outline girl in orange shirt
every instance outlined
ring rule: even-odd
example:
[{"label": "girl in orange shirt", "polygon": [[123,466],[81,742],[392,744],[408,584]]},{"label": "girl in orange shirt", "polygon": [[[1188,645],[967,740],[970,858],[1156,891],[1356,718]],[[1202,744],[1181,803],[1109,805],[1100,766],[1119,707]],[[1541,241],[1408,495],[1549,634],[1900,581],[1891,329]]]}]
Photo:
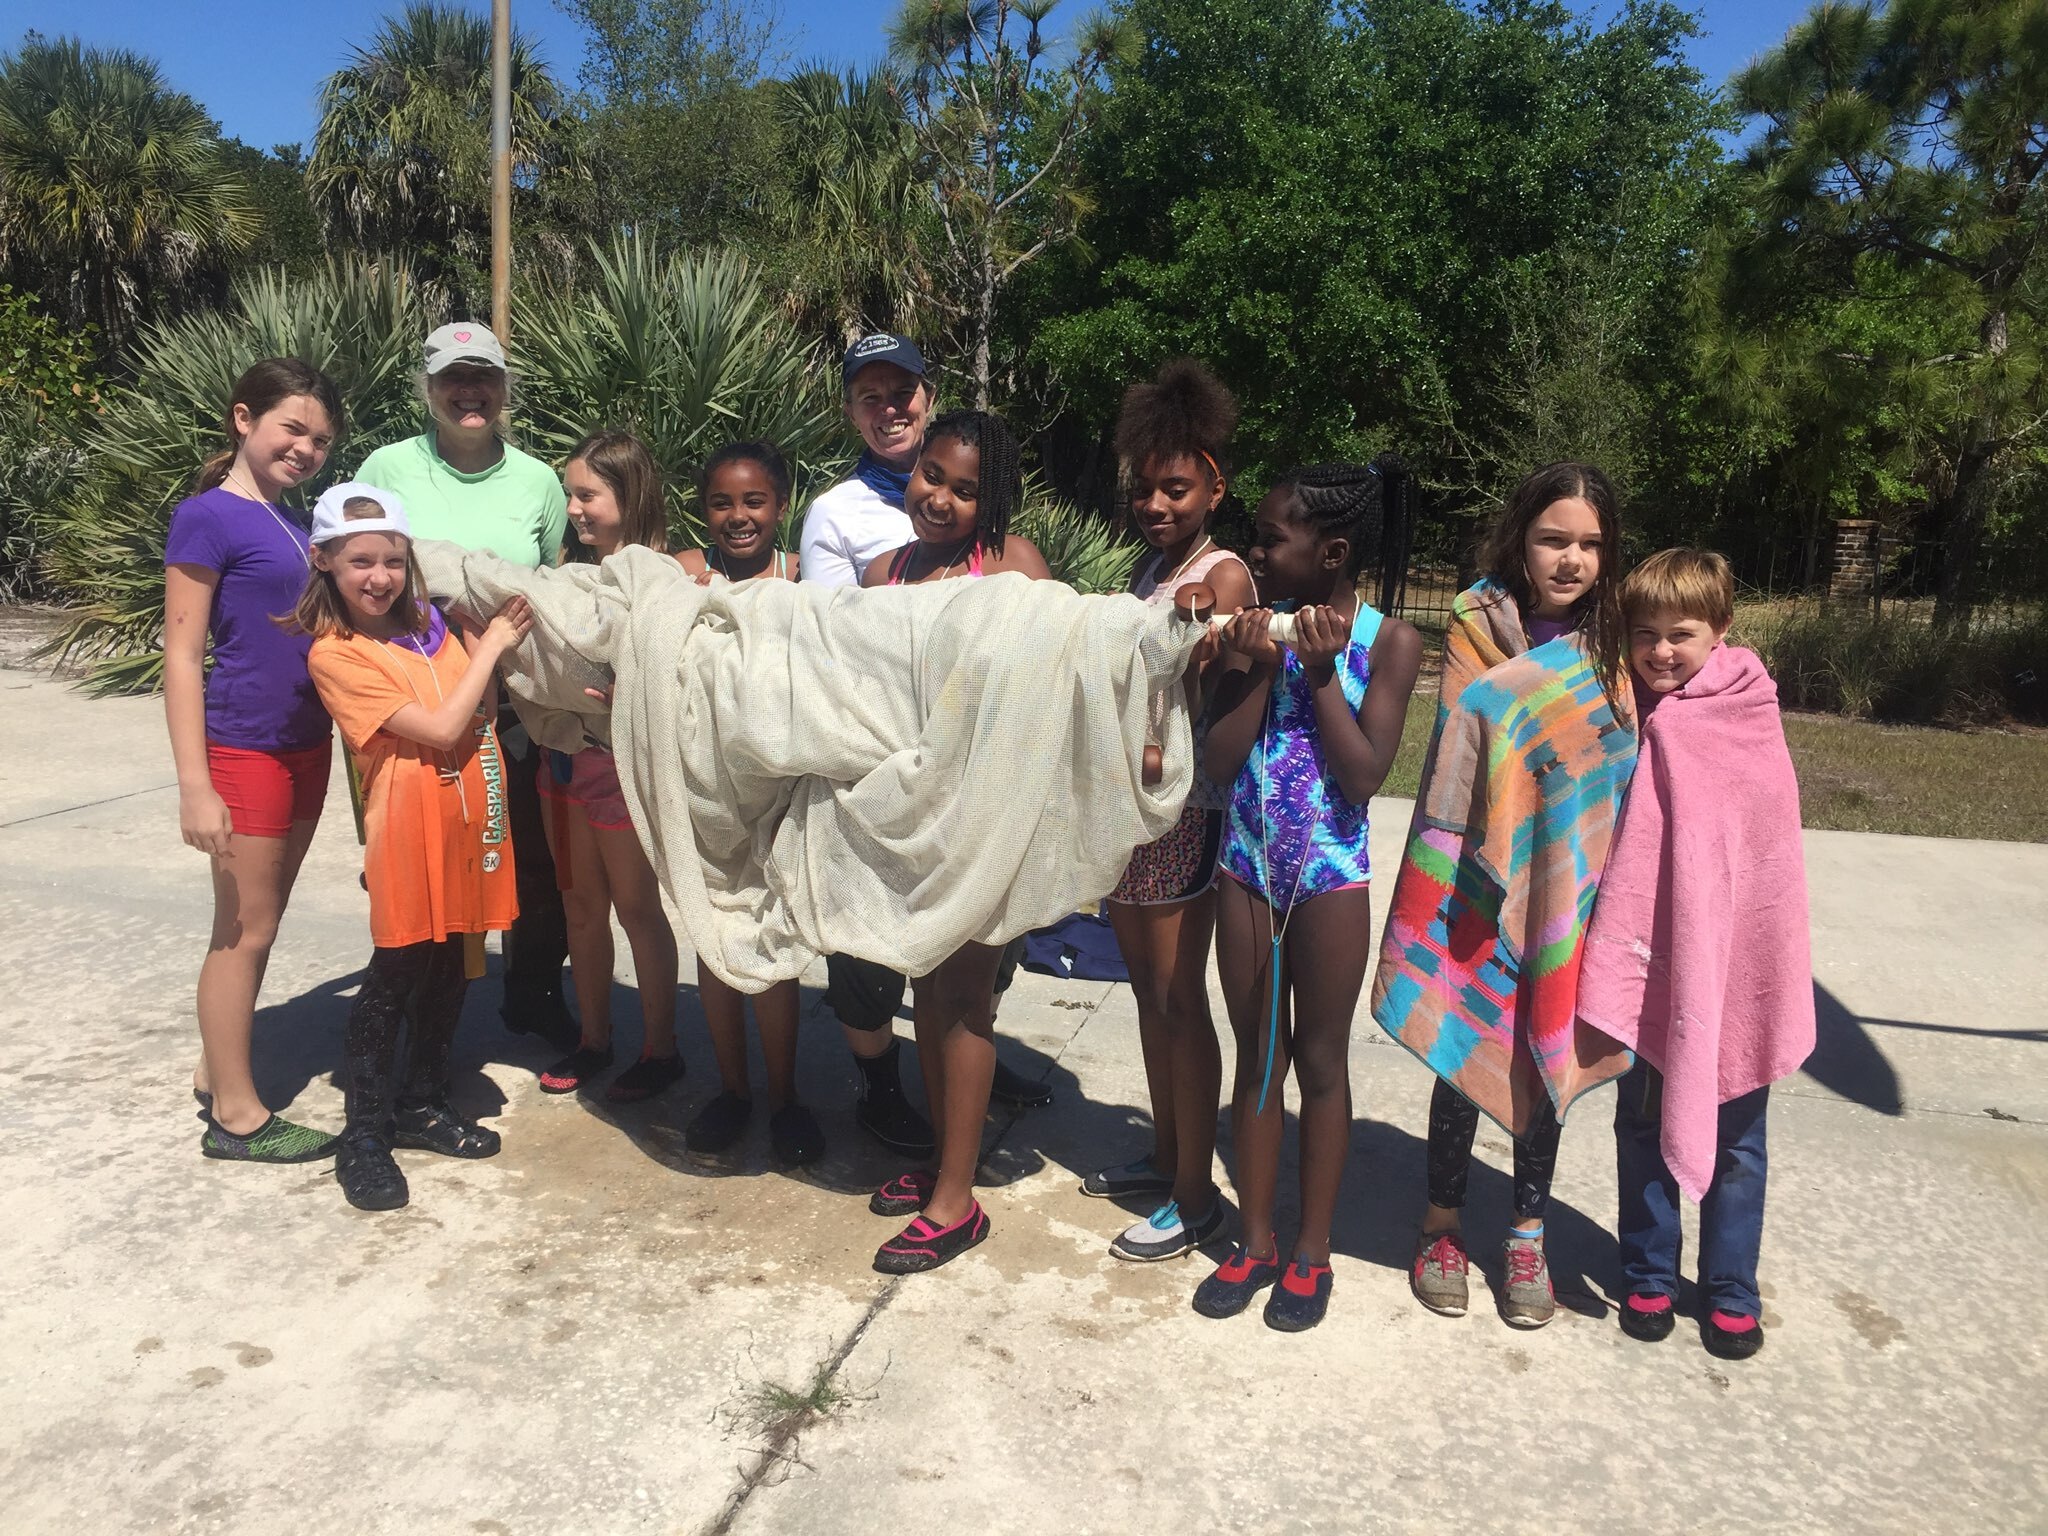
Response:
[{"label": "girl in orange shirt", "polygon": [[[462,1118],[448,1103],[450,1049],[468,981],[463,936],[509,928],[517,909],[502,756],[495,733],[495,665],[527,634],[533,619],[523,599],[512,599],[468,650],[427,602],[402,505],[394,492],[346,482],[327,491],[316,504],[311,533],[313,572],[288,625],[313,636],[308,670],[359,767],[365,805],[365,873],[374,951],[345,1029],[347,1115],[335,1166],[344,1194],[360,1210],[391,1210],[408,1202],[408,1186],[391,1152],[395,1145],[478,1159],[499,1151],[499,1134]],[[409,1054],[399,1081],[393,1074],[401,1023],[410,1020]]]}]

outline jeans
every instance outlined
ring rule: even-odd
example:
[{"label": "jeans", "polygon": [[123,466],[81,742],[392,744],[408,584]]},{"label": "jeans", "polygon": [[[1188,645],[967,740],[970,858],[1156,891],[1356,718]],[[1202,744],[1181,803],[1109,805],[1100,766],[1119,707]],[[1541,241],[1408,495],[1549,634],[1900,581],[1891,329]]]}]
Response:
[{"label": "jeans", "polygon": [[[1757,1281],[1765,1204],[1767,1166],[1766,1117],[1768,1086],[1720,1106],[1714,1178],[1701,1205],[1698,1283],[1710,1309],[1756,1318],[1762,1310]],[[1615,1116],[1620,1214],[1618,1234],[1624,1283],[1628,1292],[1675,1297],[1682,1254],[1678,1188],[1660,1153],[1662,1077],[1654,1068],[1641,1061],[1620,1083]]]}]

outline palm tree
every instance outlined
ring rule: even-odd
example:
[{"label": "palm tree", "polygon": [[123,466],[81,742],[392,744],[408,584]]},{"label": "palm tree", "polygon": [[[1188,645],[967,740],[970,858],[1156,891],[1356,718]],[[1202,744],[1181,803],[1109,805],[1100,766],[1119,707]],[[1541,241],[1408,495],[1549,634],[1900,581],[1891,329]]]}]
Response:
[{"label": "palm tree", "polygon": [[228,166],[215,125],[192,99],[167,87],[155,62],[133,51],[86,49],[75,38],[47,41],[32,33],[16,54],[0,55],[0,261],[11,265],[74,324],[97,323],[110,356],[162,294],[204,265],[246,250],[259,232],[261,216],[245,179]]},{"label": "palm tree", "polygon": [[865,330],[910,328],[917,300],[912,279],[916,198],[914,143],[900,101],[899,81],[885,68],[867,74],[814,65],[776,84],[775,118],[787,163],[776,219],[788,243],[788,288],[799,329],[835,350]]},{"label": "palm tree", "polygon": [[[488,18],[430,0],[415,0],[401,15],[386,19],[369,45],[326,81],[307,177],[308,193],[331,234],[368,250],[404,254],[422,279],[447,289],[458,309],[487,294],[490,163],[490,26]],[[562,93],[526,33],[515,32],[511,41],[511,137],[515,206],[527,210],[557,198],[560,177],[580,178],[580,166]]]}]

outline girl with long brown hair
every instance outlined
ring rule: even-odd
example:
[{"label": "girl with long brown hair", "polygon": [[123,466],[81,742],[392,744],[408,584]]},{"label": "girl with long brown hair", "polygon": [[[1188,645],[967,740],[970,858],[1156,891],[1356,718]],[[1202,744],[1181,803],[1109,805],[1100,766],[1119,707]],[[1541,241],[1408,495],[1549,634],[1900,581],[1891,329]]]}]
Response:
[{"label": "girl with long brown hair", "polygon": [[339,390],[321,371],[295,358],[272,358],[253,364],[232,386],[224,424],[225,445],[202,465],[189,496],[172,513],[165,548],[164,692],[168,727],[178,780],[180,830],[186,844],[210,858],[214,901],[212,927],[196,990],[202,1055],[192,1085],[207,1126],[200,1148],[208,1158],[299,1163],[331,1153],[333,1138],[272,1115],[259,1097],[251,1073],[250,1039],[256,1002],[281,918],[318,821],[329,778],[332,725],[307,673],[308,638],[282,631],[271,618],[290,609],[305,582],[310,561],[305,514],[283,501],[289,491],[318,474],[345,422]]}]

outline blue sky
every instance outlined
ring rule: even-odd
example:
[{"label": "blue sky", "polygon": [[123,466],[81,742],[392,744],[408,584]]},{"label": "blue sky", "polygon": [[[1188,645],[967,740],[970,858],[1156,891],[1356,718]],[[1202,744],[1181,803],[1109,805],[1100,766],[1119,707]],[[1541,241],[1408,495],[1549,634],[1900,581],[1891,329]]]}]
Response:
[{"label": "blue sky", "polygon": [[[400,0],[187,0],[9,0],[0,47],[11,49],[25,30],[80,37],[90,45],[129,47],[157,58],[174,85],[196,98],[222,123],[224,132],[260,147],[311,140],[319,84]],[[821,57],[864,63],[880,54],[883,22],[891,7],[882,0],[781,0],[777,49],[795,64]],[[1694,42],[1693,63],[1715,84],[1774,43],[1807,8],[1804,0],[1692,0],[1706,34]],[[539,36],[543,55],[561,76],[573,82],[581,55],[580,31],[550,0],[513,0],[514,24]],[[1611,4],[1572,2],[1594,18],[1612,13]]]}]

